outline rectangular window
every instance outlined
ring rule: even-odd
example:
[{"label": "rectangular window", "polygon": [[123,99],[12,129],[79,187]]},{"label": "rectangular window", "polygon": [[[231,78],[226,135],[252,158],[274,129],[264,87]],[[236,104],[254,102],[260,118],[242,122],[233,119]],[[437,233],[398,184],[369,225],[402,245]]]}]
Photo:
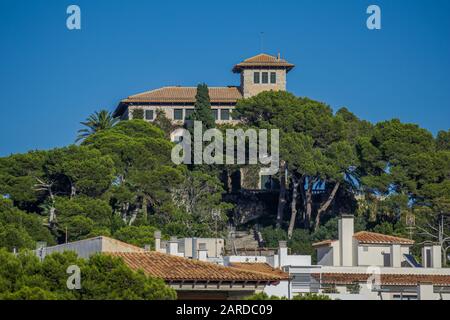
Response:
[{"label": "rectangular window", "polygon": [[430,249],[426,249],[425,254],[425,260],[426,260],[424,264],[425,267],[427,268],[431,268],[432,261],[431,256],[431,251]]},{"label": "rectangular window", "polygon": [[185,112],[185,119],[191,119],[192,114],[193,116],[194,110],[195,109],[186,109]]},{"label": "rectangular window", "polygon": [[148,120],[153,120],[154,118],[154,111],[152,110],[145,110],[145,119]]},{"label": "rectangular window", "polygon": [[183,120],[183,109],[174,109],[174,120]]},{"label": "rectangular window", "polygon": [[268,78],[268,72],[262,72],[262,82],[263,84],[267,84],[269,79]]},{"label": "rectangular window", "polygon": [[230,110],[228,109],[221,109],[221,120],[230,120]]},{"label": "rectangular window", "polygon": [[218,110],[216,109],[212,109],[213,116],[216,121],[219,120]]},{"label": "rectangular window", "polygon": [[254,82],[255,84],[259,84],[260,82],[260,73],[258,72],[254,72]]},{"label": "rectangular window", "polygon": [[391,264],[391,254],[387,253],[384,253],[384,260],[383,258],[384,262],[383,260],[384,267],[392,267]]},{"label": "rectangular window", "polygon": [[270,75],[270,83],[272,84],[276,84],[276,72],[271,72]]}]

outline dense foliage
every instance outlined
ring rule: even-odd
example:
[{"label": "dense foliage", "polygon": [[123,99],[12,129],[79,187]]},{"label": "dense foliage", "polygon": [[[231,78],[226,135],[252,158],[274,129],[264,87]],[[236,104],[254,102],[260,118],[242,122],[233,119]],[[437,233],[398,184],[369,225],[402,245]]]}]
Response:
[{"label": "dense foliage", "polygon": [[[403,123],[396,119],[375,124],[359,119],[344,107],[336,112],[324,103],[297,97],[287,92],[263,92],[257,96],[239,101],[232,118],[240,121],[239,128],[280,129],[281,162],[278,177],[280,188],[276,190],[278,199],[275,212],[265,212],[263,216],[244,225],[240,223],[233,211],[237,204],[223,201],[226,195],[236,191],[230,182],[233,174],[242,170],[259,172],[250,166],[177,166],[171,160],[172,143],[168,140],[174,125],[158,110],[156,121],[152,124],[140,119],[118,122],[107,112],[96,113],[83,123],[88,129],[82,132],[82,144],[45,151],[36,151],[0,158],[0,233],[0,246],[8,250],[34,248],[37,240],[50,244],[78,240],[105,234],[140,246],[153,244],[153,232],[160,229],[164,236],[192,236],[205,237],[217,235],[226,236],[228,222],[239,228],[253,228],[254,224],[262,225],[261,233],[267,247],[275,247],[278,240],[289,240],[289,245],[295,253],[313,254],[310,244],[315,241],[336,237],[336,218],[344,212],[357,215],[357,230],[366,230],[414,238],[419,242],[440,240],[435,228],[444,223],[444,230],[448,234],[450,203],[450,131],[442,131],[436,136],[416,125]],[[192,119],[203,120],[205,128],[215,127],[206,84],[198,87],[197,101]],[[406,222],[411,216],[415,217],[414,230]],[[230,125],[221,125],[217,128],[224,131]]]},{"label": "dense foliage", "polygon": [[[420,241],[438,241],[439,235],[432,230],[440,223],[444,226],[445,233],[449,234],[450,196],[450,169],[449,132],[441,131],[435,139],[429,131],[412,124],[405,124],[396,119],[374,124],[359,119],[344,107],[334,114],[330,107],[322,103],[305,98],[299,98],[287,92],[264,92],[252,98],[241,100],[233,114],[233,119],[239,119],[247,128],[280,129],[280,197],[276,219],[272,224],[283,230],[275,232],[279,238],[285,238],[283,229],[287,231],[287,237],[293,241],[298,228],[308,233],[300,232],[300,238],[322,239],[331,235],[322,231],[328,222],[342,213],[353,213],[364,221],[365,229],[408,237],[411,230],[414,238]],[[415,225],[406,226],[406,222],[411,216],[415,217]],[[265,231],[269,243],[274,233]],[[448,242],[443,244],[444,252]]]},{"label": "dense foliage", "polygon": [[[147,277],[141,272],[135,272],[128,268],[121,259],[105,255],[95,255],[88,260],[78,259],[75,253],[69,252],[62,254],[56,253],[46,257],[42,262],[32,253],[22,253],[16,256],[0,248],[0,299],[1,300],[137,300],[171,300],[176,298],[176,293],[161,280]],[[76,266],[80,268],[81,290],[69,290],[67,285],[68,275],[67,271],[69,266]]]}]

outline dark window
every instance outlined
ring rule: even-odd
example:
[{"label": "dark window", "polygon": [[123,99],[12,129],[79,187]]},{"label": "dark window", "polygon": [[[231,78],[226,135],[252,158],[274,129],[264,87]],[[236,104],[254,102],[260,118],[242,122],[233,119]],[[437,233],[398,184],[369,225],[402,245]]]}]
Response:
[{"label": "dark window", "polygon": [[268,72],[262,72],[262,82],[263,84],[267,84],[268,82]]},{"label": "dark window", "polygon": [[174,109],[174,120],[183,120],[183,109]]},{"label": "dark window", "polygon": [[424,264],[425,267],[427,268],[431,268],[432,263],[431,262],[432,258],[431,260],[431,251],[430,249],[426,249],[425,253],[427,254],[425,256],[426,260]]},{"label": "dark window", "polygon": [[387,253],[384,253],[384,267],[391,267],[391,255]]},{"label": "dark window", "polygon": [[194,110],[195,109],[186,109],[185,112],[185,119],[191,119],[192,114],[193,116]]},{"label": "dark window", "polygon": [[271,72],[270,77],[270,83],[272,84],[276,84],[276,72]]},{"label": "dark window", "polygon": [[259,84],[260,82],[260,73],[258,72],[254,72],[254,82],[255,84]]},{"label": "dark window", "polygon": [[145,119],[148,120],[153,120],[154,118],[154,111],[152,110],[145,110]]},{"label": "dark window", "polygon": [[217,109],[212,109],[213,116],[216,121],[219,120],[218,111]]},{"label": "dark window", "polygon": [[230,110],[228,109],[221,109],[221,120],[230,120]]}]

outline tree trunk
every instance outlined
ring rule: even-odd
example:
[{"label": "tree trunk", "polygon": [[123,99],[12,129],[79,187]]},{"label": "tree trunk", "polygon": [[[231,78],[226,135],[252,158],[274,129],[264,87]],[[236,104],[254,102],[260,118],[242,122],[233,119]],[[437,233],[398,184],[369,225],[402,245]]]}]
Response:
[{"label": "tree trunk", "polygon": [[143,196],[142,201],[142,212],[144,221],[146,221],[147,223],[148,211],[148,204],[146,196]]},{"label": "tree trunk", "polygon": [[296,209],[297,201],[297,194],[299,183],[299,182],[293,175],[293,189],[292,193],[291,212],[291,217],[288,229],[288,238],[291,239],[294,230],[297,212],[297,207]]},{"label": "tree trunk", "polygon": [[441,246],[443,254],[443,267],[446,267],[447,265],[447,252],[449,248],[450,247],[444,248],[445,244],[444,242]]},{"label": "tree trunk", "polygon": [[307,229],[308,229],[310,228],[310,224],[312,212],[312,193],[313,181],[308,176],[308,182],[307,189],[305,193],[306,199],[305,198],[306,206],[306,210],[304,223],[304,227]]},{"label": "tree trunk", "polygon": [[233,191],[232,188],[232,173],[227,168],[226,172],[227,176],[227,188],[229,193],[231,193]]},{"label": "tree trunk", "polygon": [[49,194],[51,201],[51,203],[49,215],[49,225],[52,229],[54,225],[55,225],[57,221],[56,216],[55,199],[54,195],[52,191],[52,187],[50,185],[49,187]]},{"label": "tree trunk", "polygon": [[315,226],[315,230],[316,232],[320,225],[320,220],[321,214],[328,210],[328,209],[335,197],[338,190],[340,186],[340,182],[337,182],[334,187],[327,200],[319,209],[316,216]]},{"label": "tree trunk", "polygon": [[133,211],[133,212],[131,216],[128,224],[129,226],[133,225],[133,224],[135,221],[138,215],[138,208],[136,207]]},{"label": "tree trunk", "polygon": [[51,226],[55,223],[56,219],[56,210],[53,206],[53,203],[50,208],[49,215],[49,225]]},{"label": "tree trunk", "polygon": [[279,198],[278,202],[277,213],[276,227],[279,229],[282,225],[284,216],[284,211],[286,200],[286,170],[286,166],[284,161],[281,162],[280,183]]},{"label": "tree trunk", "polygon": [[73,199],[76,195],[76,190],[75,186],[71,183],[71,190],[70,199]]}]

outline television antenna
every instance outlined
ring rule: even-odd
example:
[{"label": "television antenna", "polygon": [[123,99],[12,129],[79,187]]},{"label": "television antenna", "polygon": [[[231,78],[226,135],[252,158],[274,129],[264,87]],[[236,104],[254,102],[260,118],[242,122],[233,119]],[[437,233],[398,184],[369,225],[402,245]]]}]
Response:
[{"label": "television antenna", "polygon": [[218,245],[217,240],[218,242],[218,220],[220,217],[221,212],[220,209],[214,208],[211,212],[213,218],[215,222],[215,256],[218,257]]}]

